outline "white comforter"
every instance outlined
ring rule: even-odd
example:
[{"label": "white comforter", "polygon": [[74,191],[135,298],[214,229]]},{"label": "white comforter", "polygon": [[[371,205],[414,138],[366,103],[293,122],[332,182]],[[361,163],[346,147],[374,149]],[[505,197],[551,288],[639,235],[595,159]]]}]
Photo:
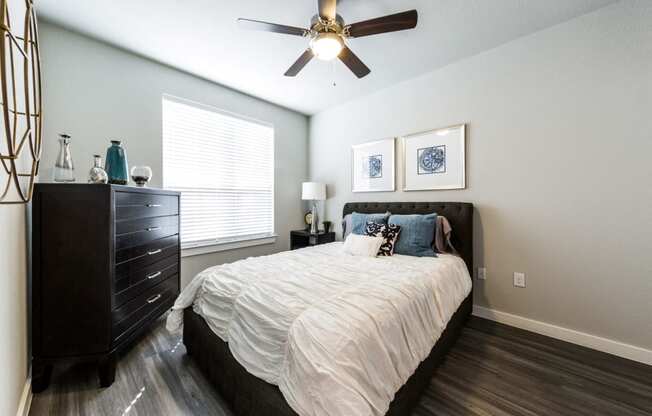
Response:
[{"label": "white comforter", "polygon": [[262,257],[252,258],[210,268],[197,275],[177,299],[167,324],[169,330],[179,329],[182,323],[182,310],[192,304],[214,332],[227,343],[236,360],[250,373],[279,387],[290,406],[301,415],[384,415],[397,391],[427,356],[452,316],[471,289],[471,280],[464,262],[454,255],[441,255],[437,258],[419,258],[399,255],[375,258],[354,257],[342,253],[340,242]]}]

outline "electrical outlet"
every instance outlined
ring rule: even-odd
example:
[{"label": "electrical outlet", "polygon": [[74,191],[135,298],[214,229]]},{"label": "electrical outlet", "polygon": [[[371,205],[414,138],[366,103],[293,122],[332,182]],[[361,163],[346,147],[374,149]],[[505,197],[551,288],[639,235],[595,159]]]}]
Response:
[{"label": "electrical outlet", "polygon": [[525,273],[518,272],[514,272],[513,279],[513,283],[515,287],[519,287],[524,288],[526,287],[526,277]]},{"label": "electrical outlet", "polygon": [[479,269],[478,267],[477,278],[479,280],[486,280],[487,276],[487,272],[486,268],[482,267],[480,267]]}]

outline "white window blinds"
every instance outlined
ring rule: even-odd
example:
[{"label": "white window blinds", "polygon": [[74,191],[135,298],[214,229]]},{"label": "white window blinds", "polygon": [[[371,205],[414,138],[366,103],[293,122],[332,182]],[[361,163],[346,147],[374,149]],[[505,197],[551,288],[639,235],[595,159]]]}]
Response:
[{"label": "white window blinds", "polygon": [[274,231],[274,128],[270,125],[208,107],[166,96],[163,99],[163,183],[165,188],[181,191],[181,240],[183,248],[272,236]]}]

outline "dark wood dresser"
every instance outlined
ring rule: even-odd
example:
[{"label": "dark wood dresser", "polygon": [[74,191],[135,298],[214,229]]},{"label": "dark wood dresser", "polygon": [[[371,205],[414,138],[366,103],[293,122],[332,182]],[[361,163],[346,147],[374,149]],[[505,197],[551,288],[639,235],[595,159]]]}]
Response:
[{"label": "dark wood dresser", "polygon": [[180,278],[179,211],[179,193],[164,190],[113,185],[83,184],[35,184],[32,211],[32,263],[33,391],[38,392],[47,388],[54,363],[65,361],[98,361],[101,387],[110,386],[114,380],[117,354],[147,329],[149,324],[170,308],[179,292]]}]

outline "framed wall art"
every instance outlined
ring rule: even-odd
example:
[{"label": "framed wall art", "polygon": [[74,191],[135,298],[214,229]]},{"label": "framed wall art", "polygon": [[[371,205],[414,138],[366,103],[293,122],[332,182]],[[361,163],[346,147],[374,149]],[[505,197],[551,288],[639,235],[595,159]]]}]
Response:
[{"label": "framed wall art", "polygon": [[403,146],[403,158],[404,180],[403,191],[464,189],[466,187],[465,156],[466,134],[466,125],[465,124],[409,135],[401,138]]},{"label": "framed wall art", "polygon": [[391,139],[381,140],[352,146],[352,192],[382,192],[395,190],[395,139]]}]

